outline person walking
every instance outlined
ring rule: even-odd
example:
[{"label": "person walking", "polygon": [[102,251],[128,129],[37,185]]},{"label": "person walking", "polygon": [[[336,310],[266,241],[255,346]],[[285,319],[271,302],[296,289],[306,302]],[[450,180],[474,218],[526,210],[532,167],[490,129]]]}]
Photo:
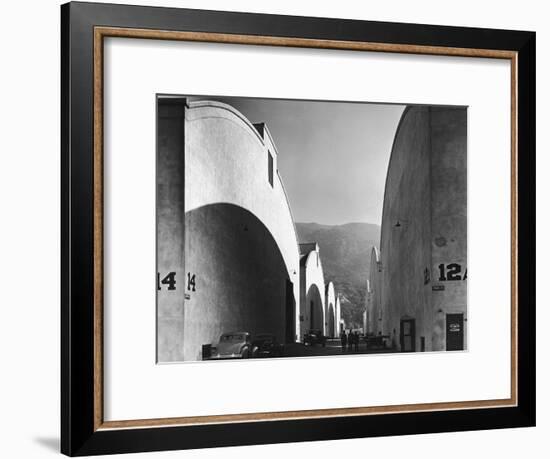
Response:
[{"label": "person walking", "polygon": [[355,331],[354,336],[354,348],[357,353],[359,350],[359,342],[360,338],[358,332],[359,331]]},{"label": "person walking", "polygon": [[342,352],[346,352],[347,342],[347,336],[345,332],[346,331],[342,331],[340,335],[341,345],[342,348]]},{"label": "person walking", "polygon": [[349,331],[347,342],[348,340],[348,352],[352,352],[353,348],[353,340],[354,338],[352,330]]}]

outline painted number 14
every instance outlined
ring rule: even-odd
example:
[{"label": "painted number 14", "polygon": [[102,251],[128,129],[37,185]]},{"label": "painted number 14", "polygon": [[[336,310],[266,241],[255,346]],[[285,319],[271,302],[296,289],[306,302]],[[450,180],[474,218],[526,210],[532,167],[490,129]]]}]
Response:
[{"label": "painted number 14", "polygon": [[162,290],[162,285],[163,285],[167,286],[167,290],[176,290],[176,272],[169,272],[161,281],[160,273],[157,273],[157,288],[158,290]]}]

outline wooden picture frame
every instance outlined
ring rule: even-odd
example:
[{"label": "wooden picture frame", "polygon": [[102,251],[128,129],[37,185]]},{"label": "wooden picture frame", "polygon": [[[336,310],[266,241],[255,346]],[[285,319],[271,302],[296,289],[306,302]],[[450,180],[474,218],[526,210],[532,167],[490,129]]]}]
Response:
[{"label": "wooden picture frame", "polygon": [[[61,374],[62,452],[71,456],[317,440],[530,426],[535,423],[535,33],[528,32],[239,13],[72,2],[61,6],[61,121],[62,233]],[[103,213],[103,41],[107,37],[117,37],[327,49],[508,59],[511,63],[511,97],[512,193],[511,197],[512,303],[511,395],[510,399],[462,402],[277,412],[144,420],[103,421]]]}]

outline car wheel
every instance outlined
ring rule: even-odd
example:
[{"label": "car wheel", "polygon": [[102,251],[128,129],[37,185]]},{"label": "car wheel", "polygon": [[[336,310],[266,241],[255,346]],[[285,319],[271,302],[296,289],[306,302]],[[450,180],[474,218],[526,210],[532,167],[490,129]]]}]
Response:
[{"label": "car wheel", "polygon": [[241,358],[245,359],[246,358],[250,358],[250,352],[248,348],[247,348],[243,350],[242,350],[241,354]]}]

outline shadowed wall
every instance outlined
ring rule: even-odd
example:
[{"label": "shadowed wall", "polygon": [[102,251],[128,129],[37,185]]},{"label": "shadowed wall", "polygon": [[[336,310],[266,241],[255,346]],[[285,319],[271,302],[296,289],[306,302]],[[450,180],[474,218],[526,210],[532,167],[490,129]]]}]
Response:
[{"label": "shadowed wall", "polygon": [[[179,360],[183,358],[184,322],[184,287],[183,280],[185,268],[184,259],[184,237],[185,233],[184,222],[184,193],[185,171],[184,140],[185,112],[183,104],[167,101],[158,105],[157,142],[158,153],[157,158],[157,262],[158,281],[161,288],[157,292],[157,358],[161,361]],[[161,280],[171,272],[175,273],[175,283],[170,290],[168,285],[160,284]]]},{"label": "shadowed wall", "polygon": [[190,272],[197,273],[195,290],[185,305],[184,353],[187,361],[200,359],[201,344],[216,343],[223,332],[246,331],[255,335],[261,333],[274,333],[280,342],[285,342],[286,320],[287,282],[289,278],[279,248],[267,228],[251,212],[234,205],[221,203],[204,206],[186,213],[185,217],[186,235],[186,267]]},{"label": "shadowed wall", "polygon": [[317,329],[324,332],[324,314],[322,297],[318,287],[316,284],[311,284],[306,295],[306,300],[304,305],[307,312],[305,321],[306,325],[304,332],[310,329]]}]

